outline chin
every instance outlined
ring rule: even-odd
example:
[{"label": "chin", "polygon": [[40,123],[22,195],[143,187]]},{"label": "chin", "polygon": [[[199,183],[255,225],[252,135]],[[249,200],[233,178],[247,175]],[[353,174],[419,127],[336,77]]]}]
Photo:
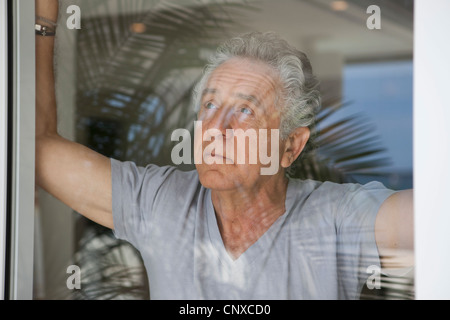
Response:
[{"label": "chin", "polygon": [[200,183],[206,188],[214,190],[222,190],[222,191],[234,189],[242,184],[241,177],[227,168],[223,165],[207,165],[203,164],[201,165],[197,165],[197,170],[199,177]]},{"label": "chin", "polygon": [[199,170],[199,179],[201,184],[206,188],[214,190],[228,190],[234,188],[237,182],[230,179],[230,175],[228,175],[218,170],[206,170],[202,172]]}]

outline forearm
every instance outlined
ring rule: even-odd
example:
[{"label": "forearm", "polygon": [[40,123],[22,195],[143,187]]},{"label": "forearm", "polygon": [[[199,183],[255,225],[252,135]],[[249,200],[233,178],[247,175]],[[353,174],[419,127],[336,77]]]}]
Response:
[{"label": "forearm", "polygon": [[[55,84],[53,61],[54,51],[54,36],[41,36],[37,35],[36,38],[36,136],[39,137],[47,135],[57,135],[57,114],[56,107]],[[35,0],[36,10],[36,15],[52,21],[56,21],[58,16],[58,0]],[[44,21],[38,23],[46,26],[52,26]]]}]

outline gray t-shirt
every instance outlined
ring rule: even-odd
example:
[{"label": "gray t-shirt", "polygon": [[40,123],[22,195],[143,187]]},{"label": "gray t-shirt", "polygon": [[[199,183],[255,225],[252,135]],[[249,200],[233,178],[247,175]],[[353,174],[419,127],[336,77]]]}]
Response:
[{"label": "gray t-shirt", "polygon": [[121,162],[111,159],[112,171],[113,215],[116,237],[127,240],[140,251],[148,274],[151,299],[358,299],[362,286],[373,270],[368,267],[380,265],[374,232],[376,214],[383,201],[394,192],[385,188],[381,183],[374,182],[364,185],[289,179],[285,205],[286,211],[262,236],[237,259],[233,260],[226,251],[218,228],[210,191],[201,185],[196,171],[183,172],[173,167],[160,167],[153,165],[138,167],[132,162]]}]

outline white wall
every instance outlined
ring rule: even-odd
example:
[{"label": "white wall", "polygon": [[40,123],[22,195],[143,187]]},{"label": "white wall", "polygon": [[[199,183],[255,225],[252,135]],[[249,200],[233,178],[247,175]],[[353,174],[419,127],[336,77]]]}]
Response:
[{"label": "white wall", "polygon": [[11,200],[11,224],[10,279],[6,280],[10,282],[10,295],[12,299],[31,299],[33,284],[33,247],[35,186],[34,188],[35,116],[35,73],[35,61],[34,8],[28,0],[16,0],[10,2],[13,7],[14,22],[13,35],[14,39],[13,50],[14,57],[13,64],[9,66],[14,68],[13,75],[13,129],[12,134],[13,144],[11,152],[12,168],[8,168],[12,173]]},{"label": "white wall", "polygon": [[4,299],[5,260],[6,220],[6,188],[7,179],[6,175],[7,155],[7,51],[6,38],[7,14],[6,1],[2,1],[0,4],[0,300]]},{"label": "white wall", "polygon": [[450,0],[415,0],[415,37],[414,60],[414,174],[415,196],[415,240],[416,272],[415,279],[417,299],[450,299],[450,146],[450,77],[450,43],[449,39],[450,25]]}]

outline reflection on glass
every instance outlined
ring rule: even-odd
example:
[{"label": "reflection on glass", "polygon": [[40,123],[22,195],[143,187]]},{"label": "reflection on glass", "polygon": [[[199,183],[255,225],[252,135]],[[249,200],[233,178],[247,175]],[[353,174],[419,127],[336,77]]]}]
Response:
[{"label": "reflection on glass", "polygon": [[[348,71],[342,72],[346,59],[357,60],[359,54],[365,61],[381,56],[386,59],[412,53],[410,24],[412,20],[411,7],[405,4],[407,10],[399,21],[405,46],[391,47],[390,35],[367,34],[364,18],[365,12],[360,16],[360,26],[355,26],[355,17],[348,16],[349,8],[356,9],[351,1],[334,1],[332,7],[322,5],[320,1],[297,2],[293,1],[259,2],[236,1],[229,3],[210,1],[203,5],[185,4],[177,2],[126,0],[80,1],[82,13],[82,29],[71,35],[69,30],[60,29],[58,39],[60,45],[57,54],[57,87],[61,97],[71,84],[76,89],[71,102],[74,107],[73,116],[61,111],[65,130],[72,132],[75,140],[108,157],[144,166],[148,164],[171,165],[171,151],[174,145],[170,135],[176,128],[186,128],[193,134],[193,126],[196,115],[191,105],[191,93],[211,52],[218,44],[232,35],[253,29],[263,31],[274,29],[294,41],[294,45],[307,52],[322,84],[323,101],[314,132],[315,145],[309,146],[291,169],[289,175],[295,178],[342,183],[357,181],[363,183],[367,177],[389,182],[394,172],[389,176],[382,170],[392,164],[392,154],[377,130],[372,118],[352,109],[352,87],[358,84],[349,80]],[[40,212],[43,222],[36,242],[44,245],[35,252],[42,270],[35,279],[35,298],[100,299],[145,299],[151,296],[146,273],[139,252],[126,242],[117,240],[111,231],[78,216],[65,223],[64,228],[70,229],[73,239],[69,244],[58,247],[45,245],[56,240],[44,235],[56,227],[45,223],[46,205],[42,204]],[[49,258],[59,251],[65,251],[64,260],[57,265],[79,265],[83,271],[82,290],[68,291],[64,283],[57,285],[48,280]],[[371,290],[365,287],[361,298],[413,298],[413,280],[409,277],[383,277],[381,290]],[[356,39],[379,41],[377,50],[371,52],[354,50]],[[55,270],[59,279],[67,278],[66,269]],[[411,110],[407,110],[405,128],[411,121]],[[186,171],[194,169],[193,165],[181,165],[180,169]],[[412,93],[408,91],[400,94],[410,101]],[[368,71],[362,71],[365,76],[373,77]],[[345,36],[345,32],[350,30],[354,35]],[[338,34],[334,30],[340,28],[344,31]],[[64,56],[74,56],[70,62]],[[49,200],[42,196],[41,203]],[[342,16],[332,11],[342,11]],[[400,185],[386,183],[391,187]]]}]

